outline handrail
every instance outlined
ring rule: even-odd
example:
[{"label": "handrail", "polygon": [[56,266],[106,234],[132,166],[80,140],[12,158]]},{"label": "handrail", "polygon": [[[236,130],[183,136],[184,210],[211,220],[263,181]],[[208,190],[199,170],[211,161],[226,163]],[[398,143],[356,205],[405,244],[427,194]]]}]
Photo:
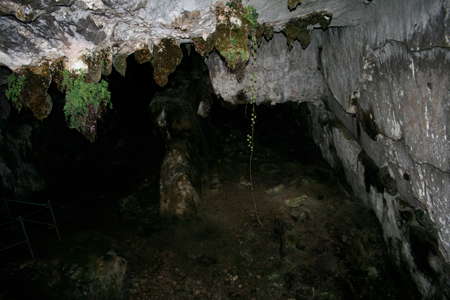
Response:
[{"label": "handrail", "polygon": [[58,239],[61,240],[61,237],[52,205],[50,199],[45,203],[38,203],[29,201],[25,201],[4,199],[5,206],[8,215],[11,219],[12,214],[10,208],[8,204],[13,203],[24,205],[28,205],[37,206],[48,209],[50,214],[51,220],[52,223],[32,219],[29,217],[35,216],[43,211],[38,210],[30,213],[24,216],[20,215],[18,217],[11,221],[0,224],[0,228],[3,227],[3,228],[7,227],[16,222],[19,222],[21,227],[24,238],[25,239],[8,245],[3,248],[0,248],[0,252],[22,244],[27,244],[30,253],[32,258],[34,259],[34,253],[26,228],[25,223],[30,223],[35,224],[46,225],[50,227],[55,229]]},{"label": "handrail", "polygon": [[35,258],[33,249],[24,223],[24,219],[20,215],[18,218],[12,221],[7,223],[8,224],[19,222],[20,224],[21,229],[24,236],[24,240],[22,240],[15,242],[9,244],[2,248],[0,248],[0,252],[5,251],[14,247],[18,246],[22,244],[26,244],[33,260]]},{"label": "handrail", "polygon": [[29,205],[41,206],[46,207],[48,206],[48,203],[41,203],[24,201],[14,200],[6,200],[6,201],[14,203]]}]

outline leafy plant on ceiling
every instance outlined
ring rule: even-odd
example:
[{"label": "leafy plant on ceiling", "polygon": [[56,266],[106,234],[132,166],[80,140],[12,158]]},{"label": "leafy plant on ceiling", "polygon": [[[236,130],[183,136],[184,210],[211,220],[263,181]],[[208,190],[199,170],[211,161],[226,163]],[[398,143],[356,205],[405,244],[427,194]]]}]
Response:
[{"label": "leafy plant on ceiling", "polygon": [[64,108],[64,113],[69,127],[77,130],[85,136],[91,142],[95,141],[97,125],[97,120],[100,119],[108,107],[112,109],[111,95],[108,89],[108,83],[103,80],[97,83],[86,81],[86,76],[84,72],[76,73],[65,70],[63,73],[63,77],[62,86],[66,93],[66,100]]},{"label": "leafy plant on ceiling", "polygon": [[231,0],[226,3],[225,7],[218,7],[216,12],[218,23],[216,27],[216,31],[210,36],[211,49],[215,48],[224,59],[228,67],[232,70],[236,72],[242,71],[250,58],[249,39],[253,41],[253,36],[258,35],[258,32],[262,30],[262,26],[257,22],[258,15],[255,8],[251,6],[244,6],[241,0]]},{"label": "leafy plant on ceiling", "polygon": [[22,100],[21,98],[23,89],[24,89],[25,84],[25,80],[26,80],[24,75],[17,75],[13,73],[7,77],[7,88],[5,94],[8,100],[13,104],[16,109],[20,112],[23,106]]}]

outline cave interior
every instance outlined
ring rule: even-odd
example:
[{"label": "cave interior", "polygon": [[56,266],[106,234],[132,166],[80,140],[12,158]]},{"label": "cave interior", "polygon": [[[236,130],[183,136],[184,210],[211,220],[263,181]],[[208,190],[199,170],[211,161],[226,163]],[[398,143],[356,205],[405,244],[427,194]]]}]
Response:
[{"label": "cave interior", "polygon": [[[228,104],[214,94],[203,57],[191,50],[191,45],[183,45],[183,60],[169,79],[169,84],[163,88],[154,83],[151,63],[138,64],[132,54],[128,57],[125,77],[114,71],[103,79],[108,82],[113,106],[99,122],[95,142],[90,142],[80,133],[66,125],[63,112],[64,96],[52,83],[49,90],[55,106],[44,121],[35,120],[30,111],[11,111],[7,121],[2,124],[3,136],[13,142],[2,144],[1,152],[11,164],[33,164],[45,185],[37,191],[20,193],[2,188],[2,198],[40,203],[51,200],[61,237],[60,241],[50,225],[25,224],[35,258],[31,264],[27,244],[2,252],[2,299],[24,299],[44,297],[51,299],[81,299],[94,280],[114,282],[122,275],[120,292],[109,288],[104,299],[123,297],[134,299],[419,299],[418,293],[402,270],[389,258],[380,227],[373,212],[357,201],[339,168],[332,168],[323,158],[311,135],[310,112],[311,103],[258,104]],[[194,209],[196,215],[174,220],[160,211],[160,186],[164,185],[162,172],[185,173],[191,177],[201,199]],[[179,170],[167,170],[162,167],[165,154],[171,147],[188,151],[188,163]],[[9,203],[9,213],[26,217],[30,210],[18,204]],[[20,237],[22,230],[8,228],[3,236],[6,243]],[[79,281],[84,287],[68,287],[57,281]],[[36,219],[48,223],[49,212],[44,208]],[[103,274],[91,265],[105,264],[108,274]],[[55,280],[55,286],[42,284],[42,280]],[[120,274],[123,259],[127,266],[126,274]],[[206,115],[197,113],[201,101]],[[163,123],[160,106],[166,106]],[[181,105],[172,105],[170,99],[180,101]],[[3,68],[2,75],[11,72]],[[102,259],[113,262],[109,266]],[[32,135],[23,134],[31,129]]]}]

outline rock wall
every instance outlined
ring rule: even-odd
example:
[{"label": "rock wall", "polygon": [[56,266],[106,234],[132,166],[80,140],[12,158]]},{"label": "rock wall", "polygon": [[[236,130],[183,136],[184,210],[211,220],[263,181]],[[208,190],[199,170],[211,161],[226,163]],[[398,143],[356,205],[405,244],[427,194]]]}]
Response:
[{"label": "rock wall", "polygon": [[[321,126],[321,108],[314,108],[317,112],[313,122],[316,129],[315,137],[324,154],[332,164],[342,164],[347,179],[356,195],[373,208],[383,228],[385,236],[394,257],[408,269],[425,297],[439,297],[445,299],[444,290],[449,290],[450,230],[449,116],[450,104],[449,94],[450,84],[448,74],[450,59],[441,29],[444,22],[445,9],[439,1],[431,1],[423,5],[421,15],[415,20],[426,20],[419,29],[401,18],[383,18],[377,23],[368,23],[365,27],[333,29],[321,35],[323,51],[321,59],[324,70],[324,75],[332,93],[327,102],[329,109],[343,127],[331,127],[328,131]],[[396,26],[411,29],[400,36],[389,36],[379,24],[388,24],[393,20],[398,20]],[[401,6],[391,9],[400,15]]]}]

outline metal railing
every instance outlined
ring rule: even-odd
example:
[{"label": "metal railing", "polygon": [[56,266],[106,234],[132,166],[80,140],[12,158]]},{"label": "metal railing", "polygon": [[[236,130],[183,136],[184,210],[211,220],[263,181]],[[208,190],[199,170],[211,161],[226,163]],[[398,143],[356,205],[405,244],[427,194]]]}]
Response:
[{"label": "metal railing", "polygon": [[[61,240],[60,232],[56,220],[55,214],[50,199],[45,203],[4,199],[3,203],[5,208],[8,221],[0,224],[0,229],[5,229],[16,226],[22,233],[22,238],[10,242],[6,242],[4,246],[0,248],[0,252],[5,251],[14,247],[26,244],[33,260],[35,256],[26,226],[27,223],[41,225],[45,225],[49,228],[55,229],[58,239]],[[47,211],[49,212],[49,221],[38,219],[37,216]],[[14,213],[11,208],[12,205],[18,206],[17,213]],[[31,212],[24,208],[36,207],[37,209]]]},{"label": "metal railing", "polygon": [[34,259],[35,256],[31,244],[23,219],[20,215],[18,218],[9,221],[4,223],[0,224],[0,228],[4,230],[8,228],[9,227],[13,227],[19,225],[16,223],[19,223],[20,228],[23,234],[24,238],[23,240],[17,240],[5,245],[1,248],[0,247],[0,252],[8,250],[17,246],[19,246],[23,244],[26,244],[30,253],[31,257]]}]

